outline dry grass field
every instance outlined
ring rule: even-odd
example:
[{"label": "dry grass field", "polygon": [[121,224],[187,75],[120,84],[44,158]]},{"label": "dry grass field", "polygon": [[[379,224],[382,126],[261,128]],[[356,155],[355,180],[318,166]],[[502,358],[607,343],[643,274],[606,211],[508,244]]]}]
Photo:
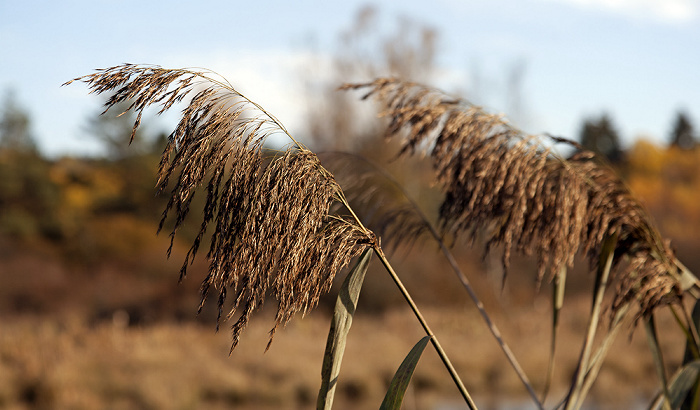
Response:
[{"label": "dry grass field", "polygon": [[[279,333],[270,350],[263,353],[271,320],[253,320],[233,354],[229,358],[230,338],[226,331],[216,334],[211,326],[194,323],[160,323],[142,326],[127,326],[128,316],[119,310],[112,319],[91,325],[73,316],[55,318],[30,315],[3,317],[0,335],[0,409],[54,408],[75,409],[242,409],[313,408],[320,383],[320,368],[329,320],[324,313],[316,312],[301,320],[295,320]],[[377,408],[393,373],[422,332],[407,309],[397,308],[378,314],[358,314],[350,334],[336,400],[338,409]],[[508,403],[519,403],[529,408],[526,394],[472,307],[425,309],[426,314],[480,408],[500,408]],[[618,339],[589,400],[597,403],[596,408],[627,408],[641,400],[646,403],[658,385],[643,331],[639,329]],[[549,327],[546,299],[540,296],[534,303],[493,315],[536,387],[541,386],[546,370]],[[461,408],[459,395],[433,350],[426,350],[413,378],[404,409]],[[555,392],[547,403],[551,406],[567,386],[574,367],[585,323],[576,317],[589,309],[587,300],[569,301],[560,336]],[[673,325],[667,317],[659,319],[661,339]],[[664,342],[670,352],[683,352],[675,337]],[[676,367],[681,357],[667,357],[668,363]],[[272,320],[272,310],[261,313]]]}]

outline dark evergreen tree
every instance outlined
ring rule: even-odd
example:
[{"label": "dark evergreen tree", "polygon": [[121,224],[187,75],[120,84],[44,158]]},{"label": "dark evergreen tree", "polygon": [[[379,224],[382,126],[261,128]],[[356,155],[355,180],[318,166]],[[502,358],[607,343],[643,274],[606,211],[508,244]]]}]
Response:
[{"label": "dark evergreen tree", "polygon": [[612,163],[619,162],[622,158],[622,150],[619,135],[613,124],[609,115],[605,113],[596,119],[588,119],[584,121],[580,136],[580,141],[583,147],[604,157]]},{"label": "dark evergreen tree", "polygon": [[693,126],[687,114],[680,110],[677,114],[670,136],[670,145],[678,147],[682,149],[691,149],[695,147],[696,143]]}]

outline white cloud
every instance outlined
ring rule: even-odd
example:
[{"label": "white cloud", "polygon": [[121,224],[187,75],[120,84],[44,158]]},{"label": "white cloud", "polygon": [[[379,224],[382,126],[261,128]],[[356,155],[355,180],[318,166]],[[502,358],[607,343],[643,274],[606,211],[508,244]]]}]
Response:
[{"label": "white cloud", "polygon": [[659,21],[669,23],[680,23],[689,22],[697,19],[700,13],[700,0],[547,0],[572,4],[580,7],[614,13],[634,18]]}]

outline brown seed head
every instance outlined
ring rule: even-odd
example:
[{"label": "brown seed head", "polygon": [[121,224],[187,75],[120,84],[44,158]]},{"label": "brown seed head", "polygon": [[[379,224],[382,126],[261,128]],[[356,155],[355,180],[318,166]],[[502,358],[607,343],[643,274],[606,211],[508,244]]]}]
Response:
[{"label": "brown seed head", "polygon": [[[193,93],[176,128],[170,135],[160,163],[158,190],[163,191],[170,187],[170,198],[162,216],[159,231],[172,216],[171,249],[176,232],[189,214],[193,196],[198,189],[205,185],[206,197],[199,231],[185,258],[180,274],[182,281],[209,228],[213,229],[208,255],[209,270],[201,289],[203,305],[210,292],[217,292],[219,313],[217,328],[230,292],[233,298],[226,320],[240,313],[233,327],[233,349],[253,312],[263,304],[266,295],[271,294],[278,302],[277,316],[270,338],[278,326],[286,324],[297,311],[304,313],[316,306],[321,295],[329,290],[334,276],[367,245],[374,242],[374,235],[356,223],[330,214],[331,206],[343,195],[333,176],[322,167],[316,156],[294,140],[277,120],[226,82],[215,79],[205,73],[183,69],[173,70],[158,67],[124,64],[75,79],[87,83],[93,93],[113,92],[107,103],[107,109],[124,101],[131,101],[130,108],[139,113],[133,130],[138,127],[143,109],[158,104],[163,112]],[[286,134],[297,146],[282,153],[269,153],[262,148],[266,138],[275,133]]]},{"label": "brown seed head", "polygon": [[541,142],[546,138],[553,143],[566,144],[579,150],[578,144],[563,139],[527,135],[512,126],[500,116],[488,113],[479,107],[419,85],[391,79],[379,79],[371,83],[344,85],[343,89],[368,89],[364,98],[375,97],[381,105],[381,113],[389,119],[387,137],[401,136],[402,140],[400,155],[419,151],[428,152],[445,195],[439,212],[443,231],[456,234],[486,232],[486,252],[498,245],[504,246],[503,263],[507,269],[512,251],[535,255],[538,261],[538,282],[548,273],[553,278],[564,266],[571,266],[577,252],[586,252],[593,266],[598,260],[604,237],[618,231],[620,239],[615,250],[616,261],[625,255],[630,262],[626,265],[617,263],[615,273],[620,279],[614,307],[619,307],[622,302],[637,298],[641,312],[647,313],[657,305],[678,300],[677,269],[668,246],[661,241],[644,209],[610,168],[595,160],[592,153],[580,151],[568,160],[554,154],[551,145]]}]

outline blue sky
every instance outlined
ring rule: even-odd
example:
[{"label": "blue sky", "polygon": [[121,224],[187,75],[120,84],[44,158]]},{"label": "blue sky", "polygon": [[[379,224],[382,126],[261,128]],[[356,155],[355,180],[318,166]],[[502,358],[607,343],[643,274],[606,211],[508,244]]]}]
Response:
[{"label": "blue sky", "polygon": [[[524,64],[520,121],[527,132],[547,132],[576,138],[582,119],[608,111],[628,145],[641,136],[664,142],[678,108],[686,110],[700,129],[700,0],[491,0],[378,1],[371,3],[356,1],[188,1],[151,2],[146,0],[101,1],[66,1],[0,0],[0,94],[12,89],[19,104],[30,112],[34,134],[43,152],[50,155],[98,153],[98,145],[83,131],[87,118],[99,110],[100,98],[88,95],[84,85],[59,86],[68,79],[123,62],[156,64],[168,67],[205,67],[220,73],[242,91],[276,115],[295,135],[303,134],[303,105],[298,102],[303,89],[299,75],[312,57],[318,60],[330,57],[339,32],[349,27],[361,6],[374,4],[383,24],[390,25],[402,16],[438,30],[438,73],[433,83],[449,90],[476,91],[477,102],[509,116],[505,83],[510,69],[518,63]],[[156,123],[166,127],[170,120],[165,118]]]}]

